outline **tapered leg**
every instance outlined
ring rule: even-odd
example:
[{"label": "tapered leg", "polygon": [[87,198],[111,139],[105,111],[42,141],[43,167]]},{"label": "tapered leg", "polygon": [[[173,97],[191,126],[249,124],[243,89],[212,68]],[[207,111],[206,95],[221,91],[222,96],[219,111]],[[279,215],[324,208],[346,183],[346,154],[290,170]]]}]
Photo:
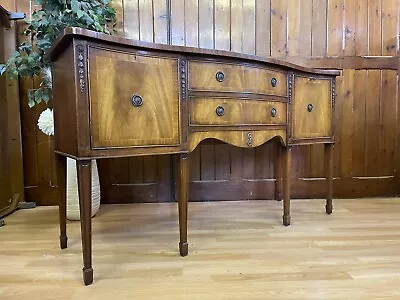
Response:
[{"label": "tapered leg", "polygon": [[189,179],[189,163],[188,154],[180,154],[179,156],[178,171],[179,175],[178,182],[178,196],[179,218],[179,227],[180,237],[179,248],[181,256],[185,256],[188,254],[187,231],[187,217],[188,201]]},{"label": "tapered leg", "polygon": [[90,285],[93,281],[92,256],[91,224],[91,160],[84,160],[82,161],[77,161],[78,188],[79,194],[80,217],[81,227],[82,246],[83,256],[83,277],[85,285]]},{"label": "tapered leg", "polygon": [[59,238],[60,242],[60,248],[63,249],[67,248],[67,244],[66,223],[66,157],[61,155],[56,154],[55,157],[56,166],[56,170],[58,189],[59,214],[60,234]]},{"label": "tapered leg", "polygon": [[326,180],[327,187],[326,206],[326,212],[327,214],[331,214],[333,210],[332,197],[333,199],[333,156],[334,144],[325,144],[325,156],[326,162],[325,166]]},{"label": "tapered leg", "polygon": [[275,175],[276,179],[275,186],[275,198],[277,201],[281,201],[283,196],[282,192],[283,188],[282,168],[282,161],[283,157],[282,152],[282,147],[278,147],[276,160],[275,161]]},{"label": "tapered leg", "polygon": [[284,148],[283,155],[284,166],[283,175],[283,207],[284,211],[283,218],[283,224],[286,226],[290,225],[291,220],[290,215],[290,180],[291,158],[291,152],[292,150],[290,146],[288,146]]}]

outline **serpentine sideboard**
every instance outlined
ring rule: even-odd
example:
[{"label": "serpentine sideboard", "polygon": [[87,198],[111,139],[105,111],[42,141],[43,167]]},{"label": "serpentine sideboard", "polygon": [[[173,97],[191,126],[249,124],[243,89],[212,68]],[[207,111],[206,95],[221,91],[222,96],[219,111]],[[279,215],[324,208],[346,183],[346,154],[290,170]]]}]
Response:
[{"label": "serpentine sideboard", "polygon": [[77,28],[66,28],[45,56],[52,61],[56,165],[59,188],[60,247],[67,248],[66,221],[66,157],[75,158],[77,165],[83,256],[83,278],[86,285],[93,283],[91,227],[91,160],[96,159],[148,155],[174,154],[179,156],[177,183],[178,187],[179,225],[180,236],[179,249],[182,256],[188,255],[187,230],[187,213],[189,189],[189,169],[188,156],[203,139],[212,138],[240,147],[258,147],[276,136],[280,139],[281,148],[276,171],[276,193],[278,200],[283,196],[283,225],[290,225],[290,170],[292,145],[325,143],[327,195],[326,202],[326,213],[332,213],[335,84],[338,71],[309,69],[274,59],[223,51],[157,44],[131,40]]}]

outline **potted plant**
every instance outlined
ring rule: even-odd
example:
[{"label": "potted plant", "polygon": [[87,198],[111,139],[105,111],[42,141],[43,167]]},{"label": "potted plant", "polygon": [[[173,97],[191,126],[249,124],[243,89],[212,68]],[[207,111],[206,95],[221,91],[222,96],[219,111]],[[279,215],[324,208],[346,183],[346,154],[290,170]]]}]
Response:
[{"label": "potted plant", "polygon": [[[111,0],[33,0],[41,8],[32,14],[31,19],[25,19],[27,26],[23,33],[27,38],[9,58],[5,65],[0,64],[0,75],[6,72],[10,79],[24,77],[39,83],[32,89],[27,89],[28,99],[27,106],[32,107],[43,102],[48,106],[40,115],[38,121],[38,127],[45,135],[53,135],[53,113],[51,107],[51,93],[52,87],[51,66],[50,62],[44,59],[44,55],[62,30],[67,27],[79,27],[109,34],[113,34],[116,15],[115,11],[110,4]],[[79,207],[77,193],[75,161],[67,159],[67,219],[79,219]],[[97,212],[100,201],[100,190],[96,162],[92,166],[93,181],[92,188],[92,216]]]}]

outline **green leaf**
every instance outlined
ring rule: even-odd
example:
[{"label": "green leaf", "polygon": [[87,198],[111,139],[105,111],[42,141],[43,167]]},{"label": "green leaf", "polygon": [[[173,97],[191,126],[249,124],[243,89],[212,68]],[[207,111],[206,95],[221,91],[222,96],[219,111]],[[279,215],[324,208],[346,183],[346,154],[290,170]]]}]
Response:
[{"label": "green leaf", "polygon": [[32,89],[28,89],[28,94],[27,92],[28,98],[28,105],[31,109],[35,104],[34,98],[33,96]]},{"label": "green leaf", "polygon": [[6,70],[6,65],[4,64],[0,64],[0,77]]},{"label": "green leaf", "polygon": [[75,13],[77,13],[78,18],[82,18],[82,17],[84,14],[85,13],[81,10],[79,10]]}]

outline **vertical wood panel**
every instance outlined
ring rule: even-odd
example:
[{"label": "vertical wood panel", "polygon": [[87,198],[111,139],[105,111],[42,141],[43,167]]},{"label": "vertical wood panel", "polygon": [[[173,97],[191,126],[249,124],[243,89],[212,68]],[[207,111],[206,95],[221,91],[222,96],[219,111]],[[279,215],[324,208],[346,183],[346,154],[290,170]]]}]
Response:
[{"label": "vertical wood panel", "polygon": [[399,0],[386,0],[382,2],[382,55],[395,55],[399,49],[399,8],[400,10],[399,4]]},{"label": "vertical wood panel", "polygon": [[257,0],[256,3],[256,40],[255,38],[256,44],[256,54],[260,56],[266,57],[271,55],[271,22],[270,15],[271,17],[270,10],[270,1],[261,0]]},{"label": "vertical wood panel", "polygon": [[213,0],[203,0],[198,2],[199,16],[199,47],[204,48],[214,48],[214,27],[213,8],[214,10],[213,4]]},{"label": "vertical wood panel", "polygon": [[256,26],[255,21],[255,0],[247,0],[243,2],[243,19],[244,21],[242,31],[243,49],[243,53],[250,54],[255,54],[256,48],[256,40],[255,31],[256,33],[255,26]]},{"label": "vertical wood panel", "polygon": [[352,161],[352,155],[353,153],[352,149],[353,131],[353,112],[354,94],[354,90],[355,70],[347,69],[342,72],[344,73],[343,78],[344,82],[343,89],[342,109],[341,116],[342,124],[341,145],[340,149],[341,165],[341,177],[351,177],[353,168]]},{"label": "vertical wood panel", "polygon": [[[154,18],[154,42],[158,43],[167,44],[168,42],[168,16],[169,12],[167,10],[167,2],[162,0],[154,0],[153,2]],[[183,27],[182,25],[179,26]]]},{"label": "vertical wood panel", "polygon": [[[382,21],[381,16],[382,0],[375,0],[369,2],[369,23],[368,21],[369,27],[369,55],[382,55]],[[383,0],[386,1],[388,0]]]},{"label": "vertical wood panel", "polygon": [[355,74],[354,99],[354,109],[352,118],[353,120],[353,129],[352,152],[352,163],[353,161],[352,168],[353,176],[357,176],[359,177],[364,176],[365,172],[365,150],[366,146],[365,144],[366,114],[366,103],[368,78],[368,74],[366,70],[358,70]]},{"label": "vertical wood panel", "polygon": [[184,28],[185,21],[184,23],[184,0],[173,0],[175,1],[171,1],[171,30],[172,44],[175,45],[184,45],[185,41]]},{"label": "vertical wood panel", "polygon": [[140,27],[139,16],[139,0],[124,0],[123,3],[124,7],[123,11],[124,15],[124,33],[127,38],[130,38],[138,40],[140,36],[139,31]]},{"label": "vertical wood panel", "polygon": [[366,134],[365,149],[366,153],[365,168],[365,176],[375,176],[379,168],[378,161],[379,163],[379,137],[380,129],[379,131],[380,117],[380,106],[381,84],[381,70],[368,70],[368,77],[366,107]]},{"label": "vertical wood panel", "polygon": [[287,24],[288,32],[287,37],[288,35],[287,48],[287,56],[298,56],[300,53],[300,41],[298,41],[304,37],[300,36],[300,26],[302,20],[300,20],[300,7],[304,4],[300,4],[300,0],[292,0],[287,8]]},{"label": "vertical wood panel", "polygon": [[379,166],[380,170],[378,175],[387,176],[394,175],[393,167],[395,164],[394,156],[395,157],[396,124],[397,106],[397,102],[396,93],[393,93],[396,89],[397,76],[396,71],[382,70],[382,92],[380,102],[380,127],[379,138],[380,136],[379,145]]},{"label": "vertical wood panel", "polygon": [[185,38],[186,46],[190,46],[197,47],[199,42],[199,35],[198,31],[199,17],[198,4],[198,0],[185,0]]},{"label": "vertical wood panel", "polygon": [[215,0],[215,49],[226,50],[230,50],[230,0]]},{"label": "vertical wood panel", "polygon": [[231,50],[235,52],[242,52],[243,50],[242,30],[244,21],[243,18],[243,0],[231,0]]},{"label": "vertical wood panel", "polygon": [[116,20],[115,29],[118,35],[123,35],[124,31],[124,13],[123,0],[113,0],[111,3],[112,7],[115,9],[116,13]]},{"label": "vertical wood panel", "polygon": [[343,24],[343,0],[328,0],[328,24],[327,33],[328,31],[327,40],[328,40],[327,47],[327,56],[338,56],[342,55],[343,31],[342,32]]},{"label": "vertical wood panel", "polygon": [[287,52],[287,16],[288,0],[271,0],[271,55],[275,57],[281,57],[286,56]]},{"label": "vertical wood panel", "polygon": [[153,42],[154,35],[153,34],[154,30],[153,25],[153,1],[151,0],[139,0],[139,39],[144,41]]},{"label": "vertical wood panel", "polygon": [[357,0],[344,0],[344,24],[343,28],[344,36],[344,56],[354,56],[356,52],[356,40],[355,36],[356,28],[356,15],[357,13],[356,8],[356,4]]},{"label": "vertical wood panel", "polygon": [[356,50],[356,55],[359,56],[364,55],[368,55],[368,1],[357,1],[357,9],[355,14],[356,22],[355,44]]},{"label": "vertical wood panel", "polygon": [[312,56],[326,56],[327,46],[327,0],[313,0],[312,15]]}]

